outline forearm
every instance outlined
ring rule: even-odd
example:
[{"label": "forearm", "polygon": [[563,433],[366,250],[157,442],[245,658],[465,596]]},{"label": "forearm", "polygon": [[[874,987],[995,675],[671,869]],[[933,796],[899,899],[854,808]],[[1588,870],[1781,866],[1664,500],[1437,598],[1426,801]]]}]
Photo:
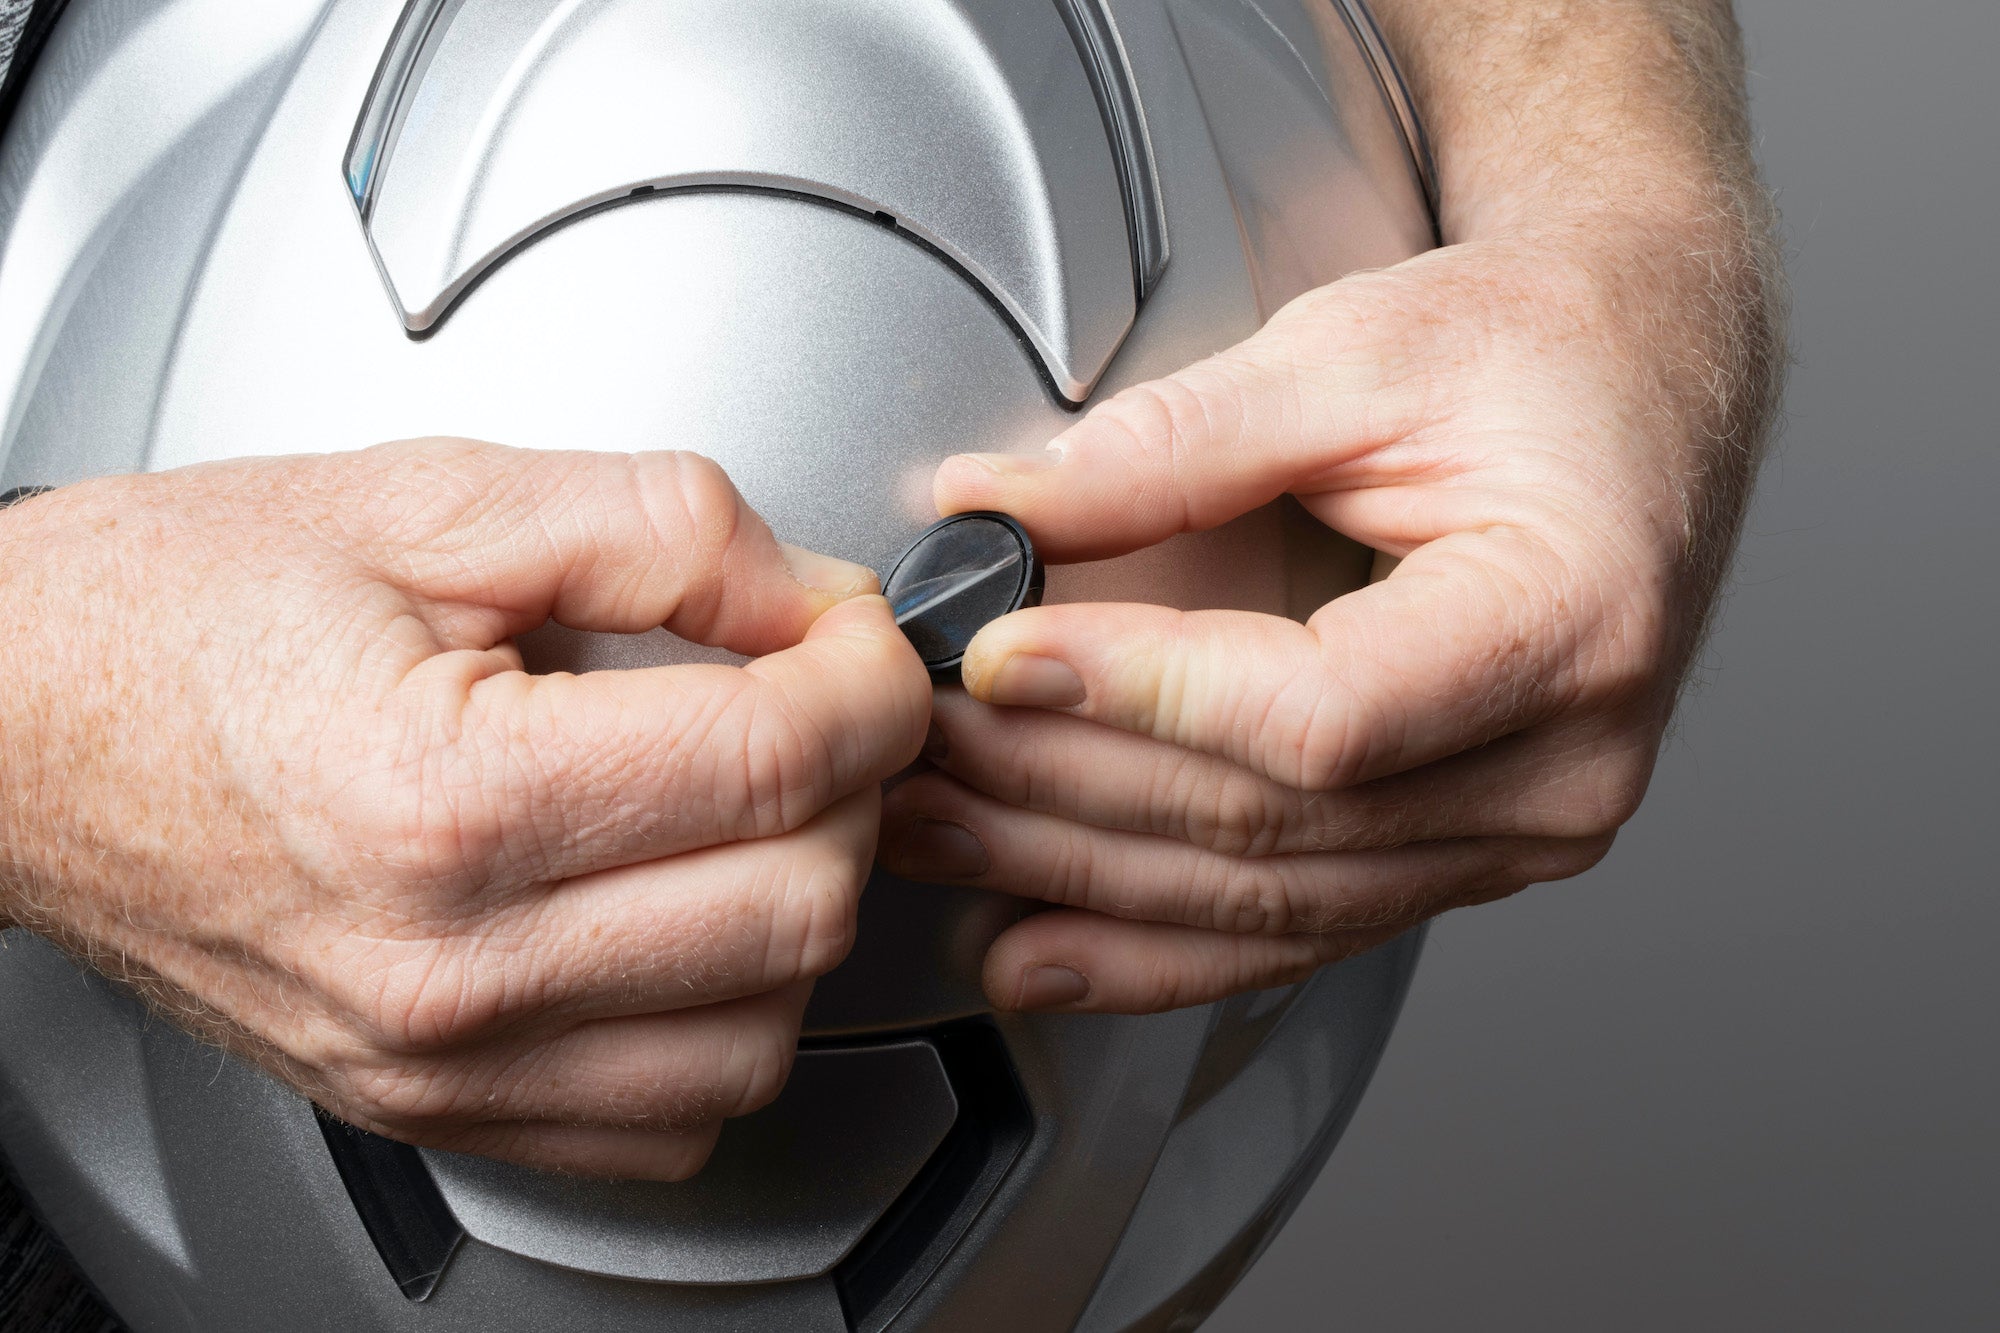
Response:
[{"label": "forearm", "polygon": [[993,454],[951,460],[935,483],[943,512],[1000,509],[1022,520],[1046,555],[1110,556],[1238,516],[1286,491],[1327,526],[1400,561],[1392,575],[1326,603],[1309,620],[1128,605],[1034,607],[985,626],[965,655],[965,690],[936,696],[936,771],[900,784],[887,800],[883,864],[914,878],[1003,890],[1058,905],[1013,927],[988,952],[986,989],[998,1007],[1144,1012],[1279,984],[1434,914],[1583,872],[1637,809],[1730,548],[1775,398],[1782,346],[1771,228],[1749,151],[1735,27],[1723,0],[1374,0],[1409,73],[1439,163],[1445,247],[1302,294],[1241,344],[1094,407],[1040,461]]},{"label": "forearm", "polygon": [[1566,258],[1582,280],[1573,293],[1579,335],[1626,345],[1651,363],[1639,368],[1655,382],[1662,464],[1706,483],[1687,486],[1682,541],[1700,582],[1712,585],[1722,574],[1757,458],[1775,417],[1785,359],[1783,287],[1773,212],[1752,158],[1740,34],[1728,0],[1375,0],[1375,11],[1405,70],[1431,139],[1439,175],[1443,234],[1448,243],[1488,242]]},{"label": "forearm", "polygon": [[1472,240],[1547,219],[1552,210],[1568,215],[1641,209],[1658,216],[1746,212],[1755,192],[1739,34],[1727,0],[1376,0],[1374,10],[1403,64],[1432,140],[1440,177],[1446,239]]}]

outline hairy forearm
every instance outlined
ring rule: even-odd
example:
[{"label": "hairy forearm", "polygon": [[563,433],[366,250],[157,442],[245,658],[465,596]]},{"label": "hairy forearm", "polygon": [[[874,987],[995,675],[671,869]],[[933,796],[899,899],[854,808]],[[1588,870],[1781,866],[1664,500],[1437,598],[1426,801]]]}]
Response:
[{"label": "hairy forearm", "polygon": [[1374,11],[1404,65],[1437,158],[1443,235],[1448,242],[1515,243],[1567,256],[1592,274],[1602,315],[1654,361],[1660,416],[1680,428],[1661,432],[1667,467],[1707,475],[1707,484],[1686,488],[1685,547],[1703,582],[1716,582],[1727,562],[1757,456],[1772,430],[1785,362],[1784,295],[1773,210],[1753,159],[1739,28],[1726,0],[1377,0]]},{"label": "hairy forearm", "polygon": [[1447,239],[1470,240],[1545,218],[1553,210],[1568,214],[1641,209],[1660,216],[1743,208],[1740,197],[1754,192],[1740,37],[1728,0],[1376,0],[1375,11],[1402,62],[1431,136],[1438,163]]},{"label": "hairy forearm", "polygon": [[1043,460],[991,454],[950,460],[935,481],[942,511],[1004,510],[1028,525],[1047,554],[1106,558],[1237,516],[1287,491],[1318,521],[1399,561],[1389,576],[1324,604],[1308,620],[1139,606],[1040,606],[988,624],[965,654],[963,691],[937,694],[935,765],[887,797],[882,863],[909,877],[1007,891],[1054,904],[1005,933],[987,955],[985,986],[997,1007],[1144,1012],[1294,980],[1427,917],[1589,869],[1639,806],[1732,542],[1774,401],[1782,348],[1771,230],[1749,150],[1736,28],[1720,0],[1375,0],[1437,148],[1444,246],[1394,266],[1350,274],[1285,305],[1252,337],[1164,379],[1127,388],[1074,423]]}]

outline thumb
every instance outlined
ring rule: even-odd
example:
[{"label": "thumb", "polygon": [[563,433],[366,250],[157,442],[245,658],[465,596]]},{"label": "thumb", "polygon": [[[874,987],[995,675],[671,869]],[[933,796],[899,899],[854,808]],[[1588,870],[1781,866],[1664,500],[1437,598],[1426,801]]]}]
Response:
[{"label": "thumb", "polygon": [[1340,468],[1399,426],[1401,395],[1380,396],[1390,381],[1363,320],[1340,318],[1335,285],[1286,306],[1253,338],[1162,379],[1130,387],[1098,406],[1038,454],[963,454],[945,461],[934,479],[934,499],[941,514],[987,509],[1008,513],[1020,521],[1047,556],[1064,561],[1102,559],[1148,546],[1180,533],[1213,528],[1289,492],[1334,486]]}]

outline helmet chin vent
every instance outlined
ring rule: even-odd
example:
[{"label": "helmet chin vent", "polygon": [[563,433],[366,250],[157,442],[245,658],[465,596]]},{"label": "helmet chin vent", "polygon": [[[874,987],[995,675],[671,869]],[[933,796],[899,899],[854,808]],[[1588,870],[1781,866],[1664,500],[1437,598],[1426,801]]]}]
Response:
[{"label": "helmet chin vent", "polygon": [[677,1184],[584,1180],[400,1144],[317,1113],[323,1136],[344,1185],[391,1278],[411,1301],[427,1300],[466,1238],[545,1263],[604,1276],[704,1287],[809,1281],[831,1276],[847,1326],[858,1333],[882,1329],[920,1291],[998,1189],[1032,1135],[1033,1118],[1002,1041],[989,1021],[974,1019],[941,1025],[921,1033],[803,1043],[786,1089],[772,1106],[727,1125],[711,1163],[693,1179]]}]

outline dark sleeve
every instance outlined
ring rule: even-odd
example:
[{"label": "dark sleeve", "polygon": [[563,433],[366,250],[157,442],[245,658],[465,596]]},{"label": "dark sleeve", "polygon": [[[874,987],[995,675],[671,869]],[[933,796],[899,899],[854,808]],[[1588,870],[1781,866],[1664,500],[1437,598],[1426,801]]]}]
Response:
[{"label": "dark sleeve", "polygon": [[0,132],[4,130],[18,100],[28,72],[67,0],[0,0]]},{"label": "dark sleeve", "polygon": [[100,1304],[57,1241],[35,1219],[5,1172],[0,1170],[0,1333],[120,1333],[120,1325]]},{"label": "dark sleeve", "polygon": [[7,72],[35,0],[0,0],[0,83],[4,83]]}]

